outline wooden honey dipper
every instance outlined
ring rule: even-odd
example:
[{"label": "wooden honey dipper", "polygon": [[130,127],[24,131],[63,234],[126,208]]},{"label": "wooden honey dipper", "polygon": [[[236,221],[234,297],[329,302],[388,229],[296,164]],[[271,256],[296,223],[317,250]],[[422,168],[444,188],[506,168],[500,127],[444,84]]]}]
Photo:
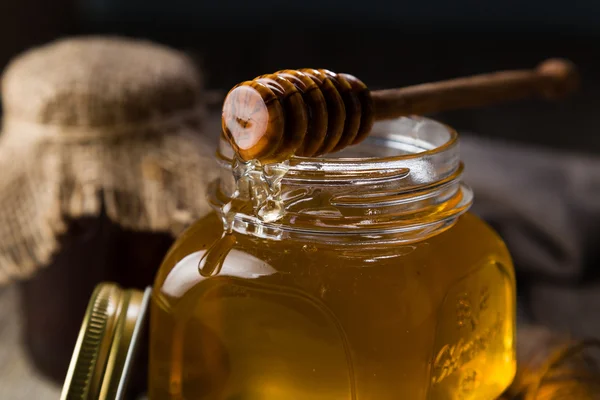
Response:
[{"label": "wooden honey dipper", "polygon": [[532,70],[511,70],[395,89],[380,90],[371,92],[363,82],[351,75],[334,73],[324,69],[285,70],[262,76],[235,86],[226,96],[223,107],[222,120],[223,133],[236,151],[243,160],[257,159],[264,163],[282,161],[293,155],[312,157],[340,150],[363,140],[369,133],[374,121],[413,115],[421,115],[449,110],[489,105],[502,102],[538,96],[550,99],[558,99],[576,90],[579,84],[579,77],[576,68],[571,62],[561,59],[549,59]]}]

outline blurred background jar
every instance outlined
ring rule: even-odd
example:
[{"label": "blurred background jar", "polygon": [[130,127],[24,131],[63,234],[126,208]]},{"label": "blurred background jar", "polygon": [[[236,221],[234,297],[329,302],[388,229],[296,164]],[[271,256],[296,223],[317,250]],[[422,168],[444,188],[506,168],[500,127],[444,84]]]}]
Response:
[{"label": "blurred background jar", "polygon": [[113,37],[82,37],[57,41],[21,54],[10,63],[2,78],[3,118],[0,146],[0,284],[18,280],[24,321],[23,334],[28,352],[37,368],[59,383],[64,378],[88,300],[97,282],[111,280],[133,288],[142,288],[150,284],[161,261],[177,233],[190,222],[208,211],[204,197],[205,181],[211,179],[214,170],[210,155],[214,147],[202,132],[205,108],[200,74],[190,59],[178,51],[151,42]]}]

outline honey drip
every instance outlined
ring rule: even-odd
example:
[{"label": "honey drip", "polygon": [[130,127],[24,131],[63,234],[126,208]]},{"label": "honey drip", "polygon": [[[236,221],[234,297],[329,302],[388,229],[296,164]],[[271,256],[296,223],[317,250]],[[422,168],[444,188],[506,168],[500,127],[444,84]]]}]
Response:
[{"label": "honey drip", "polygon": [[[231,201],[224,205],[221,211],[225,233],[232,233],[234,218],[237,213],[255,214],[264,222],[275,222],[283,216],[284,208],[281,198],[281,182],[289,168],[289,161],[263,165],[258,160],[243,161],[240,157],[235,157],[232,163],[232,168],[236,189],[232,196]],[[252,205],[252,211],[247,208]]]},{"label": "honey drip", "polygon": [[[280,219],[284,214],[284,206],[281,197],[281,182],[289,168],[289,161],[262,166],[258,160],[243,161],[239,157],[235,157],[232,163],[232,169],[236,188],[229,202],[224,205],[221,210],[221,217],[224,230],[222,235],[205,253],[198,264],[198,271],[204,277],[216,275],[220,272],[224,261],[230,251],[236,243],[236,239],[233,233],[234,220],[237,213],[251,212],[264,222],[274,222]],[[250,204],[253,210],[248,209]]]},{"label": "honey drip", "polygon": [[225,258],[236,243],[236,239],[233,234],[225,232],[209,249],[202,257],[198,265],[199,273],[204,277],[208,277],[219,274],[222,268]]}]

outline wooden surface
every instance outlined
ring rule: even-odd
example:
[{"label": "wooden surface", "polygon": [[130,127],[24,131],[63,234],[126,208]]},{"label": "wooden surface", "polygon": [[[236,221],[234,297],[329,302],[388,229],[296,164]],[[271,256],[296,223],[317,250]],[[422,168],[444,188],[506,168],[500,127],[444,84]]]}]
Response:
[{"label": "wooden surface", "polygon": [[47,380],[36,372],[28,361],[20,340],[21,324],[16,287],[9,286],[0,288],[0,399],[23,400],[57,400],[60,395],[60,387]]}]

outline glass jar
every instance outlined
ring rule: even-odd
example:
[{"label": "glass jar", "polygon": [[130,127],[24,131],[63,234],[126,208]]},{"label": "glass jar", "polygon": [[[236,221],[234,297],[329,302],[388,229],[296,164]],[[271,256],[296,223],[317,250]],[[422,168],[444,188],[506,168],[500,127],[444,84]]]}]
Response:
[{"label": "glass jar", "polygon": [[[236,190],[231,167],[232,149],[222,140],[218,154],[223,176],[211,186],[209,197],[215,212],[194,224],[178,240],[167,255],[156,278],[151,301],[149,399],[300,399],[304,400],[363,399],[496,399],[512,381],[515,371],[515,281],[511,259],[501,239],[484,222],[467,212],[474,196],[460,178],[463,167],[460,161],[457,134],[443,124],[424,118],[403,118],[378,124],[364,142],[325,159],[293,158],[280,184],[285,214],[276,222],[265,222],[251,212],[237,212],[232,219],[232,234],[223,236],[222,211]],[[209,274],[201,273],[207,259],[217,260]]]}]

